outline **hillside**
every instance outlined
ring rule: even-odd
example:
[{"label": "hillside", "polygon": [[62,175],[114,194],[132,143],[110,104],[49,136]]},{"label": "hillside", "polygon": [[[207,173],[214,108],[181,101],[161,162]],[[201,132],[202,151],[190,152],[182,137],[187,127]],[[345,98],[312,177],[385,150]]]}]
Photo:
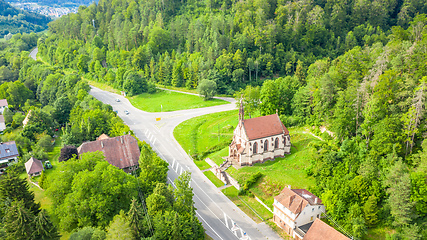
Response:
[{"label": "hillside", "polygon": [[14,34],[18,33],[22,33],[39,32],[47,29],[47,25],[51,20],[50,18],[42,15],[21,10],[15,8],[6,2],[2,0],[0,0],[0,38],[2,38],[9,33]]},{"label": "hillside", "polygon": [[333,132],[333,138],[321,136],[324,140],[309,144],[315,149],[304,170],[306,176],[314,178],[315,184],[310,190],[322,199],[330,218],[355,237],[377,239],[373,234],[377,230],[383,234],[378,239],[426,239],[427,227],[427,159],[426,122],[427,72],[425,67],[427,43],[427,7],[423,1],[357,1],[347,0],[327,1],[323,0],[303,1],[174,1],[102,1],[79,9],[79,13],[66,16],[51,23],[49,35],[39,40],[39,52],[43,59],[60,68],[78,71],[87,78],[108,84],[118,89],[127,91],[149,83],[194,89],[203,81],[214,81],[220,94],[243,96],[246,111],[249,116],[274,114],[277,110],[286,127],[298,126],[309,127],[317,135],[321,126]]},{"label": "hillside", "polygon": [[[66,1],[46,0],[33,0],[30,2],[36,3],[39,5],[53,6],[72,7],[77,7],[81,5],[85,5],[87,6],[94,2],[98,2],[95,0],[72,0]],[[22,0],[10,0],[7,2],[14,3],[25,3],[30,1]]]}]

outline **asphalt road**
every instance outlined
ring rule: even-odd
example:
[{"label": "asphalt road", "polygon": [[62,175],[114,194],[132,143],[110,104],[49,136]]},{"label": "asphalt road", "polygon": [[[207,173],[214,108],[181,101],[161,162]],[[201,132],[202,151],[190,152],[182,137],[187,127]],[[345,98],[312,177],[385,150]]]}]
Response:
[{"label": "asphalt road", "polygon": [[38,47],[36,47],[36,48],[32,50],[29,56],[35,60],[36,60],[36,56],[38,52]]},{"label": "asphalt road", "polygon": [[[230,98],[221,98],[230,102],[230,104],[203,108],[170,112],[152,113],[145,112],[135,108],[130,103],[125,97],[92,87],[90,94],[104,103],[109,104],[118,112],[118,114],[131,129],[139,139],[145,141],[150,144],[160,157],[169,163],[168,181],[172,183],[183,171],[187,171],[191,172],[192,179],[191,186],[193,189],[196,212],[208,235],[215,239],[223,240],[234,239],[282,239],[264,223],[257,224],[243,212],[216,187],[209,181],[197,167],[175,139],[173,135],[173,129],[180,123],[191,118],[211,113],[236,109],[235,100]],[[129,111],[128,116],[124,111]],[[156,122],[156,118],[162,119]],[[116,102],[117,98],[121,102]]]}]

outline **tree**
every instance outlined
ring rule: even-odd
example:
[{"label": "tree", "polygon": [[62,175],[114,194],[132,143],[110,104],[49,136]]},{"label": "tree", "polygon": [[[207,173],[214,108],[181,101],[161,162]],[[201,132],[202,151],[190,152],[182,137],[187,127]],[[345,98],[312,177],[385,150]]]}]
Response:
[{"label": "tree", "polygon": [[98,228],[88,227],[84,227],[80,229],[75,229],[73,233],[70,236],[69,240],[83,240],[81,239],[88,240],[104,240],[106,237],[106,232]]},{"label": "tree", "polygon": [[6,240],[26,240],[32,238],[33,231],[35,230],[34,221],[34,213],[26,208],[24,202],[19,200],[15,200],[7,210],[5,215],[3,219],[3,226],[6,233]]},{"label": "tree", "polygon": [[35,203],[34,198],[34,193],[29,190],[28,182],[24,179],[19,177],[19,173],[15,171],[9,171],[3,176],[0,181],[0,201],[4,201],[8,199],[15,201],[22,201],[25,209],[27,209],[32,212],[33,215],[38,214],[40,206],[40,204]]},{"label": "tree", "polygon": [[130,226],[129,222],[123,211],[119,211],[121,212],[115,216],[106,230],[107,232],[106,238],[107,240],[126,239],[132,239],[132,230]]},{"label": "tree", "polygon": [[372,226],[376,224],[378,219],[378,211],[377,198],[375,195],[371,195],[366,202],[363,207],[364,215],[366,223],[370,226]]},{"label": "tree", "polygon": [[139,94],[147,91],[147,83],[146,79],[141,77],[138,73],[132,71],[128,71],[130,72],[125,73],[125,77],[123,85],[123,89],[125,90],[127,95],[131,96]]},{"label": "tree", "polygon": [[59,239],[60,237],[55,226],[52,223],[49,217],[44,209],[43,208],[35,218],[34,223],[35,221],[35,230],[33,234],[34,238],[34,239],[49,240]]},{"label": "tree", "polygon": [[174,194],[175,197],[174,210],[181,214],[187,213],[194,214],[195,214],[195,209],[193,205],[194,205],[192,188],[190,186],[191,177],[191,173],[185,171],[174,181],[175,183],[176,188]]},{"label": "tree", "polygon": [[67,97],[59,97],[54,103],[54,110],[55,108],[53,115],[55,119],[59,124],[63,124],[67,122],[68,122],[69,117],[72,107],[70,101]]},{"label": "tree", "polygon": [[215,82],[211,80],[210,80],[205,79],[201,80],[197,88],[199,95],[203,96],[205,100],[209,100],[210,99],[216,94],[217,86]]},{"label": "tree", "polygon": [[134,239],[140,239],[143,235],[143,224],[144,218],[143,213],[139,204],[136,200],[137,199],[132,199],[131,205],[128,213],[127,214],[129,221],[129,226],[131,229],[132,234]]},{"label": "tree", "polygon": [[168,169],[168,163],[159,157],[145,141],[141,147],[141,154],[139,160],[139,167],[141,171],[139,177],[140,182],[143,187],[143,192],[147,193],[151,193],[157,184],[158,183],[162,183],[166,182],[167,175]]},{"label": "tree", "polygon": [[66,145],[61,149],[60,156],[58,159],[59,162],[66,161],[74,157],[77,158],[78,158],[78,152],[76,147],[68,145]]}]

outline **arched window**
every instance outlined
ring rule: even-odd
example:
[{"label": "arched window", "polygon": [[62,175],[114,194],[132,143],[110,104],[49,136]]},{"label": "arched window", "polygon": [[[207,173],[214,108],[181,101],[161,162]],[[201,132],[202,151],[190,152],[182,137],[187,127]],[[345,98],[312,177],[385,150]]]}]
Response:
[{"label": "arched window", "polygon": [[253,145],[253,154],[256,154],[257,152],[257,145],[256,141]]},{"label": "arched window", "polygon": [[275,149],[279,148],[279,141],[278,137],[276,137],[275,142]]},{"label": "arched window", "polygon": [[265,140],[264,145],[264,152],[267,152],[268,150],[268,140]]}]

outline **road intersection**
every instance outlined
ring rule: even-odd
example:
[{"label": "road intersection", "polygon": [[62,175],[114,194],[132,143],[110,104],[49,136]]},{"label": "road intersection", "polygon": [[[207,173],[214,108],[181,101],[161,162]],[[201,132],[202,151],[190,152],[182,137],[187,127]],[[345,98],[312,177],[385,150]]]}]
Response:
[{"label": "road intersection", "polygon": [[[173,184],[173,180],[185,171],[191,172],[192,176],[191,186],[193,189],[196,212],[208,235],[215,239],[223,240],[234,239],[282,239],[265,223],[256,223],[243,212],[216,187],[207,178],[198,168],[174,138],[173,133],[174,128],[183,121],[194,117],[212,113],[236,109],[236,101],[231,98],[220,98],[231,103],[228,104],[210,107],[170,112],[151,113],[142,111],[132,106],[130,102],[125,97],[93,87],[89,93],[102,102],[111,105],[118,114],[140,140],[148,142],[159,155],[163,159],[169,163],[168,181]],[[121,102],[116,102],[117,98]],[[124,113],[129,110],[129,114]]]}]

